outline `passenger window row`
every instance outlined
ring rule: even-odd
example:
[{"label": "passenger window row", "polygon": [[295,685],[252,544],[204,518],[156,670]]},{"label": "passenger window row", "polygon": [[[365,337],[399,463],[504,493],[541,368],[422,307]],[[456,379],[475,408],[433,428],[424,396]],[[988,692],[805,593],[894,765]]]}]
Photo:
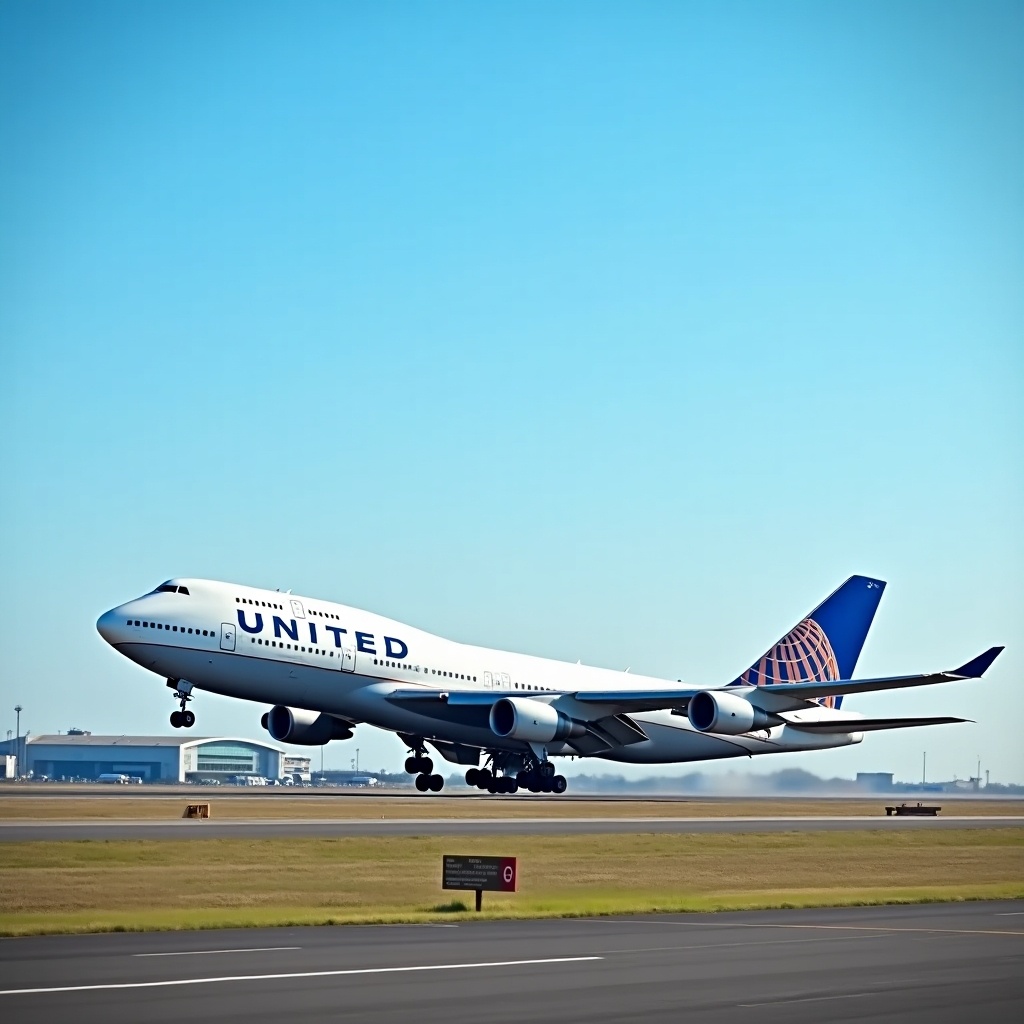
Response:
[{"label": "passenger window row", "polygon": [[250,643],[269,646],[277,648],[293,650],[302,653],[310,653],[316,655],[334,657],[334,650],[324,650],[319,648],[300,646],[301,645],[250,637]]},{"label": "passenger window row", "polygon": [[213,630],[204,630],[189,628],[170,625],[137,620],[128,620],[126,625],[131,626],[161,629],[178,632],[192,634],[207,636],[216,636]]},{"label": "passenger window row", "polygon": [[384,660],[375,658],[373,663],[384,667],[404,669],[425,674],[435,674],[440,676],[476,682],[477,677],[473,676],[428,668],[424,667],[407,665],[400,662]]},{"label": "passenger window row", "polygon": [[[272,602],[236,597],[235,599],[236,603],[244,603],[256,606],[264,607],[276,610],[284,610],[283,605],[277,604]],[[312,609],[306,609],[309,615],[325,619],[340,620],[339,614],[324,612]],[[179,588],[179,591],[188,592],[183,588]]]},{"label": "passenger window row", "polygon": [[311,609],[307,609],[309,615],[328,619],[339,620],[340,616],[334,613],[327,613]]},{"label": "passenger window row", "polygon": [[269,602],[237,597],[235,599],[236,603],[246,603],[252,605],[265,607],[283,611],[283,606]]}]

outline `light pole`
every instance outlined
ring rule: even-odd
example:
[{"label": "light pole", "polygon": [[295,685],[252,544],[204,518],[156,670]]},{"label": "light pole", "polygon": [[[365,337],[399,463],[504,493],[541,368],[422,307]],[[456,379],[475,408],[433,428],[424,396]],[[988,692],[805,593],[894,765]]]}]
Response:
[{"label": "light pole", "polygon": [[15,706],[16,716],[17,739],[16,746],[16,779],[20,778],[21,770],[21,746],[20,723],[20,714],[23,709],[20,704]]}]

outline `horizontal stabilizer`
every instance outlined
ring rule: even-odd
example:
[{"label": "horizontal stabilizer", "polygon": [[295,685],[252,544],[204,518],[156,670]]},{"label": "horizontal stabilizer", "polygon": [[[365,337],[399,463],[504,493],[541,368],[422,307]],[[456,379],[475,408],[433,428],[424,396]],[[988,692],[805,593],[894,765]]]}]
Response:
[{"label": "horizontal stabilizer", "polygon": [[934,725],[966,723],[972,720],[951,717],[924,717],[920,718],[860,719],[833,721],[826,720],[805,722],[787,722],[787,728],[794,728],[824,734],[844,734]]}]

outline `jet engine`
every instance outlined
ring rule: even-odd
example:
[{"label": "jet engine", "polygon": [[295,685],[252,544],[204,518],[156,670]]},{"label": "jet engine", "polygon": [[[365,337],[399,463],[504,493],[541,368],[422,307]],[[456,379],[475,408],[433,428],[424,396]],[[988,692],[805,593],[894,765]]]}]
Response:
[{"label": "jet engine", "polygon": [[768,728],[775,723],[773,717],[753,705],[745,698],[722,690],[700,691],[690,699],[687,706],[687,718],[694,729],[701,732],[737,735],[756,729]]},{"label": "jet engine", "polygon": [[529,742],[543,743],[584,735],[586,727],[546,703],[528,698],[508,697],[497,700],[490,710],[489,723],[492,730],[498,737]]},{"label": "jet engine", "polygon": [[301,709],[295,709],[283,706],[275,706],[261,717],[261,723],[275,741],[300,745],[323,745],[332,740],[342,740],[351,738],[353,734],[350,724],[329,714]]}]

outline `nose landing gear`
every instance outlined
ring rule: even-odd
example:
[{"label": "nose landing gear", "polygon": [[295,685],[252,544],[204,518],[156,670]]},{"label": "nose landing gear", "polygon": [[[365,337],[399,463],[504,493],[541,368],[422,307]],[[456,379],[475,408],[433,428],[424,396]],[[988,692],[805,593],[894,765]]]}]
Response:
[{"label": "nose landing gear", "polygon": [[170,724],[175,728],[190,728],[194,725],[196,717],[192,711],[186,709],[186,703],[192,700],[192,684],[182,680],[168,679],[167,686],[175,689],[174,698],[180,701],[180,710],[172,712],[170,716]]}]

